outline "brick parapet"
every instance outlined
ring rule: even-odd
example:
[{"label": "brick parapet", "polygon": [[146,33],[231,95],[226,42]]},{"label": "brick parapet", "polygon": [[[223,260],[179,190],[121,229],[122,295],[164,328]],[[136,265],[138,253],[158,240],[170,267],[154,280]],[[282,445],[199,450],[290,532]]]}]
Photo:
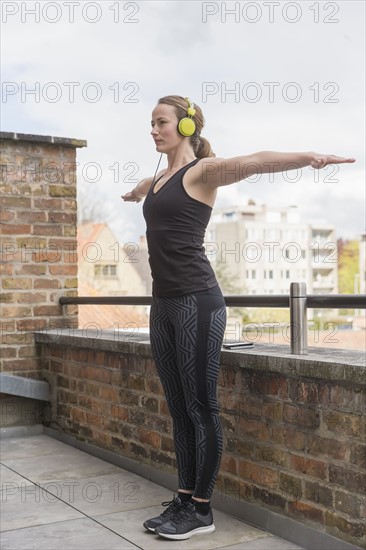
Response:
[{"label": "brick parapet", "polygon": [[77,326],[77,308],[69,306],[63,310],[59,303],[60,296],[77,296],[77,254],[76,229],[77,225],[76,180],[76,148],[87,146],[85,141],[58,137],[0,132],[1,158],[1,254],[0,263],[1,285],[1,342],[2,348],[1,369],[6,372],[37,378],[41,376],[32,332],[49,328]]},{"label": "brick parapet", "polygon": [[[361,547],[365,544],[366,481],[365,464],[366,448],[365,437],[366,371],[362,352],[352,352],[347,366],[347,352],[336,350],[311,350],[313,357],[291,357],[285,347],[257,345],[250,351],[222,351],[219,392],[224,439],[224,450],[216,492],[278,512],[335,537]],[[176,463],[173,448],[172,425],[162,388],[152,358],[147,334],[138,337],[110,331],[96,333],[71,330],[37,332],[36,339],[40,350],[44,378],[50,382],[54,398],[45,418],[46,425],[82,440],[166,471],[176,472]]]}]

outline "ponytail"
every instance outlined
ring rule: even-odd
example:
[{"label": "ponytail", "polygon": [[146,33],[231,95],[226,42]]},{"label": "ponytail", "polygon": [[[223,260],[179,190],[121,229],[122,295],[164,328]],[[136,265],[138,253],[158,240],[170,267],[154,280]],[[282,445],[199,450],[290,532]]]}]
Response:
[{"label": "ponytail", "polygon": [[213,152],[210,144],[209,141],[201,136],[192,136],[192,146],[194,151],[197,158],[201,159],[210,157],[214,157],[216,156],[214,152]]}]

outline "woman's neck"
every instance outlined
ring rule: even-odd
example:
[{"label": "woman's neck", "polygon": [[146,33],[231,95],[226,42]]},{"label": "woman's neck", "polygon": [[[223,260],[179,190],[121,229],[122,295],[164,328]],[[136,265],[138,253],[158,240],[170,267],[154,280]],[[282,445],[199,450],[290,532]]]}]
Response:
[{"label": "woman's neck", "polygon": [[174,172],[196,159],[193,151],[190,147],[189,149],[184,151],[180,150],[171,151],[167,153],[167,161],[168,165],[167,166],[166,173],[169,172],[169,173]]}]

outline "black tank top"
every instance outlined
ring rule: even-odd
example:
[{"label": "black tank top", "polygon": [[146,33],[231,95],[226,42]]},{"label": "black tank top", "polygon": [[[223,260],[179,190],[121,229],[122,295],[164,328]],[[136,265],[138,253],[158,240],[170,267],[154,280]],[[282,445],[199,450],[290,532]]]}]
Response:
[{"label": "black tank top", "polygon": [[211,207],[189,196],[184,187],[182,181],[184,175],[188,169],[196,164],[200,159],[196,159],[180,169],[154,194],[153,191],[160,178],[151,186],[143,204],[143,213],[147,226],[146,235],[152,279],[152,295],[159,297],[173,297],[212,288],[218,284],[214,272],[206,255],[203,245],[206,228],[211,216],[212,211]]}]

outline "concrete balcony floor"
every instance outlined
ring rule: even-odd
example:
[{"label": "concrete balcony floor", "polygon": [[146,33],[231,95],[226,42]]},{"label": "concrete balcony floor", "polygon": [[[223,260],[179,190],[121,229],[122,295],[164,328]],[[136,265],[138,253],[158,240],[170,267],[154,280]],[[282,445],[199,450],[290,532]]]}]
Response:
[{"label": "concrete balcony floor", "polygon": [[163,509],[160,503],[171,500],[172,494],[165,488],[48,436],[43,434],[31,435],[25,430],[24,436],[2,438],[1,445],[1,545],[2,550],[43,549],[47,550],[156,549],[198,549],[203,550],[224,548],[228,550],[302,550],[298,545],[279,538],[214,509],[215,532],[210,535],[195,536],[185,541],[172,541],[147,532],[142,524],[146,519],[160,514]]}]

